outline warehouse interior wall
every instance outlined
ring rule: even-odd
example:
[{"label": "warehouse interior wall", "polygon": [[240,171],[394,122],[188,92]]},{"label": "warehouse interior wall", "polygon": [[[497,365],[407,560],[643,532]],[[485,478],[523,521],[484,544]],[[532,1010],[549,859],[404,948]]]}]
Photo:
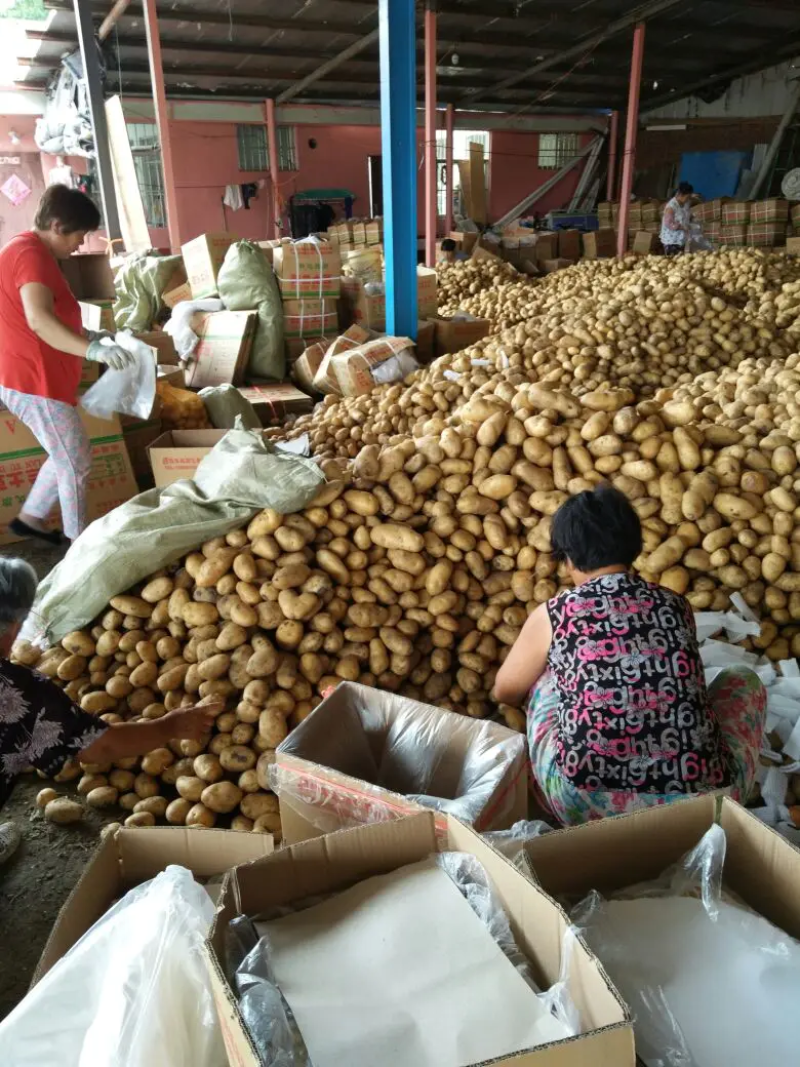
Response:
[{"label": "warehouse interior wall", "polygon": [[[499,219],[536,188],[553,176],[554,170],[539,168],[539,134],[508,131],[493,131],[491,137],[490,164],[489,211],[490,220]],[[533,210],[540,215],[567,206],[578,184],[584,164],[580,163],[535,204]],[[579,145],[581,149],[592,140],[595,134],[590,132],[579,135]]]}]

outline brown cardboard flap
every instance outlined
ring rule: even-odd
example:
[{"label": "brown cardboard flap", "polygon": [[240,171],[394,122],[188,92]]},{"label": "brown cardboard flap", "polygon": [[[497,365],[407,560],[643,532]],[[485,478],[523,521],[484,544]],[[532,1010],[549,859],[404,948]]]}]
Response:
[{"label": "brown cardboard flap", "polygon": [[720,823],[726,835],[726,851],[723,880],[753,908],[796,939],[800,939],[800,852],[783,837],[729,798],[722,798]]},{"label": "brown cardboard flap", "polygon": [[142,835],[135,829],[122,829],[116,832],[124,886],[133,886],[154,877],[172,863],[188,868],[196,876],[202,878],[214,876],[238,865],[263,859],[274,852],[274,842],[270,834],[242,834],[223,829],[163,826],[150,828],[147,835]]},{"label": "brown cardboard flap", "polygon": [[668,867],[696,846],[703,834],[714,824],[717,797],[708,795],[630,814],[616,816],[543,835],[526,845],[526,852],[540,883],[549,894],[558,897],[582,894],[591,889],[609,893],[638,882],[656,878]]}]

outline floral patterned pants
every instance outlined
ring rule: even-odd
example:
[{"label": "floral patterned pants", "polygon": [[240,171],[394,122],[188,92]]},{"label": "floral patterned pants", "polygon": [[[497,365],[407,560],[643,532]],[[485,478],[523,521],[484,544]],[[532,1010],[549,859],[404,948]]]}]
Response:
[{"label": "floral patterned pants", "polygon": [[24,512],[33,518],[46,520],[58,502],[60,506],[64,533],[71,540],[76,539],[86,526],[87,512],[87,482],[91,464],[91,446],[77,408],[66,403],[46,398],[25,394],[0,386],[0,399],[7,409],[28,428],[49,456],[40,470],[24,506]]},{"label": "floral patterned pants", "polygon": [[[561,773],[556,761],[556,740],[558,695],[549,673],[544,673],[532,691],[527,712],[527,730],[530,758],[531,788],[540,805],[562,825],[573,825],[610,815],[630,812],[642,808],[661,805],[685,798],[686,794],[649,794],[624,791],[579,789]],[[710,712],[716,717],[727,753],[730,778],[730,796],[742,802],[746,801],[754,783],[765,724],[766,690],[758,676],[746,667],[733,667],[722,670],[709,687]]]}]

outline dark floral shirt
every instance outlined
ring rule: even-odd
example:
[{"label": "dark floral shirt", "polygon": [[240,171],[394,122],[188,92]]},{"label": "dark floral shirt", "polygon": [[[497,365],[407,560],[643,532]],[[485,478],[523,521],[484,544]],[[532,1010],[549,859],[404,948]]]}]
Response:
[{"label": "dark floral shirt", "polygon": [[64,692],[45,676],[27,667],[0,658],[0,806],[7,800],[16,776],[32,766],[48,775],[57,775],[66,760],[88,746],[108,729],[106,724],[76,706]]}]

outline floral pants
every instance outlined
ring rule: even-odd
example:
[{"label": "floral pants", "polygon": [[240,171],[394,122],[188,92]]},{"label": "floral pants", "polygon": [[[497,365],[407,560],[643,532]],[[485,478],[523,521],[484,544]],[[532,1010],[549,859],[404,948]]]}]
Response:
[{"label": "floral pants", "polygon": [[[556,740],[558,695],[550,675],[546,672],[532,690],[527,713],[527,730],[530,758],[531,788],[541,806],[563,825],[573,825],[610,815],[630,812],[642,808],[661,805],[685,798],[686,794],[649,794],[624,791],[579,789],[561,773],[556,761]],[[710,709],[717,719],[727,753],[730,778],[730,796],[742,802],[746,800],[754,784],[765,724],[766,690],[756,673],[742,666],[722,670],[709,687]]]},{"label": "floral pants", "polygon": [[31,432],[49,456],[40,470],[23,508],[24,512],[33,518],[46,521],[56,504],[60,504],[64,534],[71,540],[76,539],[86,526],[87,514],[87,482],[91,464],[91,446],[77,408],[66,403],[46,398],[25,394],[0,386],[0,400]]}]

